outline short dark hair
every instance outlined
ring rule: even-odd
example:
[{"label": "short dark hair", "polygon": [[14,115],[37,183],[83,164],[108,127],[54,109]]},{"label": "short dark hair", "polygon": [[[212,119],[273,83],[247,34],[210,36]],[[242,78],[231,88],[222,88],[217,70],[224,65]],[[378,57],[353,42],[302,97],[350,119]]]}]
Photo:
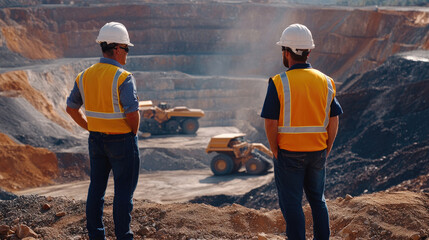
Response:
[{"label": "short dark hair", "polygon": [[311,52],[307,49],[296,49],[302,51],[302,55],[298,55],[292,51],[292,49],[288,47],[282,46],[282,51],[288,51],[290,53],[293,60],[301,62],[306,62],[308,58],[309,52]]},{"label": "short dark hair", "polygon": [[109,56],[113,56],[113,49],[116,48],[117,44],[115,43],[106,44],[108,43],[106,42],[101,42],[100,45],[101,48],[103,53],[104,53]]}]

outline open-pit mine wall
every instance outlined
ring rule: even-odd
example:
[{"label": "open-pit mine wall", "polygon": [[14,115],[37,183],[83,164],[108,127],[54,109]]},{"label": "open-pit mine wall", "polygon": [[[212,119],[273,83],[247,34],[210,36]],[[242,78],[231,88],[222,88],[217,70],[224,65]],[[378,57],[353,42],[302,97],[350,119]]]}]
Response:
[{"label": "open-pit mine wall", "polygon": [[[133,44],[126,69],[135,73],[140,99],[169,102],[173,106],[182,105],[205,110],[207,114],[201,121],[202,126],[239,124],[235,120],[252,121],[260,110],[265,92],[268,77],[283,70],[279,48],[275,44],[285,26],[297,22],[307,25],[313,33],[316,45],[310,56],[312,65],[331,75],[338,82],[343,82],[350,75],[367,71],[381,64],[393,53],[409,50],[429,48],[429,13],[425,9],[405,10],[364,8],[360,9],[325,7],[317,7],[277,4],[238,3],[215,1],[199,2],[135,1],[131,4],[93,4],[97,1],[91,1],[85,6],[53,4],[19,8],[0,8],[0,71],[10,79],[16,70],[17,77],[29,79],[29,84],[47,98],[47,103],[42,107],[29,98],[23,97],[45,117],[69,131],[72,124],[64,112],[65,100],[77,73],[98,60],[94,59],[82,60],[78,58],[99,57],[100,50],[95,41],[100,27],[108,21],[118,21],[126,24]],[[257,120],[252,125],[261,125]]]},{"label": "open-pit mine wall", "polygon": [[[1,57],[0,66],[7,67],[28,63],[29,59],[37,59],[78,58],[99,56],[99,49],[94,42],[100,28],[108,21],[118,21],[124,23],[135,46],[131,49],[130,56],[143,55],[157,55],[161,57],[175,55],[185,55],[184,63],[179,63],[166,60],[155,60],[156,65],[150,64],[143,66],[141,70],[158,70],[162,68],[174,69],[188,73],[210,75],[256,75],[266,77],[282,70],[279,47],[275,45],[282,31],[287,25],[297,22],[307,25],[312,31],[316,46],[311,55],[311,61],[315,67],[322,69],[339,81],[350,74],[357,73],[379,65],[394,53],[410,50],[429,48],[428,30],[429,14],[425,9],[403,10],[372,8],[354,9],[350,8],[303,6],[280,4],[234,3],[221,1],[193,2],[141,2],[131,4],[95,4],[84,7],[69,5],[44,5],[28,8],[0,8],[0,19],[1,35],[0,39]],[[201,55],[207,55],[205,59],[201,60]]]}]

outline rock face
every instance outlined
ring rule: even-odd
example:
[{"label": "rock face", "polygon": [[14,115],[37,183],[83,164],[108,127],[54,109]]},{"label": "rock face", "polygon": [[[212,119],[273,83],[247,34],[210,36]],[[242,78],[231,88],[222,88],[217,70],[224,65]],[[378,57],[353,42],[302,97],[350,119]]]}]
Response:
[{"label": "rock face", "polygon": [[248,2],[235,3],[219,1],[199,2],[188,1],[174,2],[137,1],[129,4],[96,4],[98,1],[91,1],[92,6],[58,5],[47,7],[0,8],[1,51],[8,54],[2,54],[1,66],[19,65],[23,59],[55,59],[65,57],[90,57],[100,55],[99,49],[94,42],[99,30],[107,21],[115,19],[125,24],[129,31],[131,40],[136,46],[131,49],[130,55],[208,55],[210,62],[194,63],[189,69],[195,71],[203,71],[207,74],[228,75],[232,74],[269,76],[282,70],[279,48],[275,44],[284,28],[291,23],[300,22],[311,28],[317,46],[312,53],[312,63],[340,81],[349,75],[380,65],[392,54],[409,50],[429,48],[428,31],[428,12],[419,10],[399,11],[392,9],[358,9],[327,7],[323,8],[282,4],[260,4]]},{"label": "rock face", "polygon": [[91,60],[83,61],[68,61],[64,60],[54,64],[37,65],[24,69],[0,73],[0,100],[1,104],[0,113],[0,126],[1,132],[8,134],[12,136],[23,143],[38,147],[42,147],[54,149],[56,146],[67,147],[75,146],[78,140],[76,133],[78,129],[65,112],[66,97],[73,85],[74,79],[78,70],[90,65]]}]

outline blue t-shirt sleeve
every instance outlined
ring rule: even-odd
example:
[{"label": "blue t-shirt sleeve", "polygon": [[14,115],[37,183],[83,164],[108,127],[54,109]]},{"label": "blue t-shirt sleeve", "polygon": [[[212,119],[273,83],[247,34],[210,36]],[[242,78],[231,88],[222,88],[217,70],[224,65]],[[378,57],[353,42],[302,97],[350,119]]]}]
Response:
[{"label": "blue t-shirt sleeve", "polygon": [[79,109],[83,104],[82,98],[78,87],[76,82],[75,80],[74,86],[68,98],[67,99],[66,103],[68,107],[75,109]]},{"label": "blue t-shirt sleeve", "polygon": [[340,104],[335,96],[334,99],[331,104],[331,106],[330,117],[334,117],[339,115],[343,113],[343,111]]},{"label": "blue t-shirt sleeve", "polygon": [[261,117],[264,118],[270,119],[277,120],[279,119],[280,109],[280,104],[276,88],[274,83],[272,79],[270,77],[266,96],[264,103],[261,114]]},{"label": "blue t-shirt sleeve", "polygon": [[119,87],[120,95],[120,100],[126,114],[134,112],[139,110],[139,106],[137,92],[135,79],[131,73]]}]

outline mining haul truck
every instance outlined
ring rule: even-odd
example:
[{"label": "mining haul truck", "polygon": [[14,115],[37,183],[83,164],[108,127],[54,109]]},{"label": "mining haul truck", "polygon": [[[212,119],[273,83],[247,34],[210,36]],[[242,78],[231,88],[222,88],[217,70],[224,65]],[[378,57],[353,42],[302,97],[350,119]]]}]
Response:
[{"label": "mining haul truck", "polygon": [[217,154],[212,159],[210,164],[212,172],[216,175],[225,175],[238,172],[243,165],[244,165],[248,174],[256,175],[266,173],[272,166],[272,162],[273,154],[267,147],[260,143],[250,143],[245,140],[245,133],[226,133],[228,134],[223,134],[212,137],[206,149],[206,153],[216,152]]},{"label": "mining haul truck", "polygon": [[152,101],[139,101],[139,107],[141,115],[141,119],[139,129],[143,133],[149,133],[154,135],[161,134],[177,134],[181,133],[186,134],[194,134],[198,130],[199,126],[198,119],[204,116],[204,111],[200,109],[190,109],[186,107],[182,106],[171,108],[167,103],[163,102],[159,103],[158,106],[153,106]]}]

